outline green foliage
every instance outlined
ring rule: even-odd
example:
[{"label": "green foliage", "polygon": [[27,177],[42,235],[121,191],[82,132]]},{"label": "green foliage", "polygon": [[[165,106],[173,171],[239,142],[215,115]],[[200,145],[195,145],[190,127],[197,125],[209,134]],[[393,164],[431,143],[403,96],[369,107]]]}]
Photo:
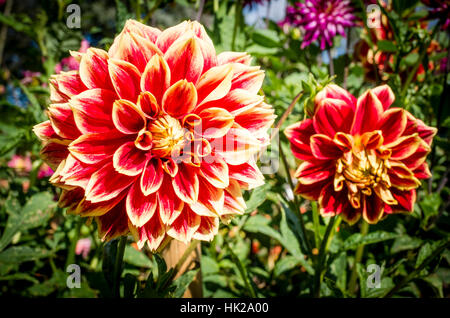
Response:
[{"label": "green foliage", "polygon": [[[292,109],[281,124],[280,143],[283,157],[278,171],[266,176],[266,184],[244,193],[247,207],[245,214],[221,225],[213,241],[202,243],[199,263],[177,276],[177,268],[169,268],[160,253],[151,253],[145,245],[140,251],[127,241],[122,264],[117,257],[121,253],[117,239],[105,244],[99,239],[95,222],[83,224],[78,216],[67,215],[55,202],[61,193],[51,185],[48,177],[38,177],[42,164],[39,142],[31,130],[34,125],[47,119],[45,109],[50,105],[48,81],[61,59],[69,56],[69,50],[78,50],[82,39],[87,37],[93,46],[107,50],[127,19],[136,18],[147,24],[164,29],[186,19],[194,19],[199,8],[194,1],[177,0],[103,1],[79,1],[82,11],[82,29],[69,29],[65,22],[67,1],[45,1],[35,7],[24,4],[15,4],[13,13],[0,13],[0,24],[8,30],[0,66],[0,256],[0,295],[34,297],[115,297],[116,287],[121,298],[182,297],[189,286],[200,274],[204,297],[272,297],[276,296],[309,297],[319,294],[323,297],[448,297],[450,283],[449,216],[450,190],[448,183],[450,145],[449,74],[442,66],[442,60],[448,56],[449,35],[439,24],[423,27],[430,14],[418,1],[391,1],[391,6],[381,8],[389,24],[389,36],[376,42],[368,27],[355,27],[348,31],[349,44],[343,44],[342,37],[336,37],[332,50],[333,76],[325,55],[315,43],[301,50],[303,36],[299,30],[282,28],[273,21],[260,20],[260,26],[246,25],[240,1],[206,1],[201,20],[214,43],[217,53],[228,51],[245,51],[253,56],[252,65],[259,65],[266,73],[261,91],[280,119],[297,96]],[[396,95],[394,106],[403,108],[427,124],[439,128],[427,158],[433,177],[424,181],[417,191],[417,201],[412,214],[394,214],[369,227],[367,234],[359,231],[360,223],[351,226],[337,219],[319,217],[317,207],[307,200],[294,195],[289,181],[299,163],[293,156],[282,130],[314,112],[316,94],[329,83],[336,83],[357,96],[369,88],[388,83]],[[367,65],[360,56],[359,45],[366,43],[374,55],[385,54],[386,61],[382,72],[377,69],[378,65]],[[66,267],[72,262],[81,268],[80,288],[68,288]],[[381,266],[380,288],[370,288],[367,282],[371,274],[367,269],[372,263]],[[31,160],[31,169],[12,168],[8,164],[15,154]],[[89,240],[91,245],[86,256],[75,251],[80,239]],[[364,1],[353,1],[357,16],[365,17]],[[24,78],[23,71],[39,72],[29,78]]]}]

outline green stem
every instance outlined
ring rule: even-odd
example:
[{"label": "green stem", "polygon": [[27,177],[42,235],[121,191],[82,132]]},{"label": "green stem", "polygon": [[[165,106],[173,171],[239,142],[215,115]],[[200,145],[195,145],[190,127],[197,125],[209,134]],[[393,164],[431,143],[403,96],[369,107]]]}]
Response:
[{"label": "green stem", "polygon": [[319,248],[320,244],[320,225],[319,214],[316,201],[312,201],[314,202],[311,202],[312,211],[313,219],[314,231],[315,241],[315,245],[317,249]]},{"label": "green stem", "polygon": [[70,264],[74,264],[75,260],[75,255],[76,245],[79,239],[80,231],[84,221],[82,218],[80,218],[77,223],[76,225],[74,238],[72,239],[69,250],[66,262],[66,269]]},{"label": "green stem", "polygon": [[241,23],[242,9],[242,1],[240,0],[238,0],[235,6],[235,19],[234,24],[232,37],[231,48],[234,52],[235,50],[235,44],[238,31],[239,28]]},{"label": "green stem", "polygon": [[326,258],[326,252],[328,244],[328,239],[334,227],[336,217],[332,216],[330,219],[328,224],[323,238],[321,242],[319,250],[319,254],[317,260],[314,279],[314,284],[313,295],[316,299],[320,297],[320,288],[323,277],[324,271],[323,273],[323,268],[324,262]]},{"label": "green stem", "polygon": [[329,47],[327,51],[329,59],[329,64],[330,76],[333,76],[334,74],[334,63],[332,54],[331,49],[331,47]]},{"label": "green stem", "polygon": [[[357,264],[361,262],[364,251],[364,244],[360,244],[362,245],[359,245],[356,251],[351,275],[349,283],[349,292],[352,296],[356,291],[356,284],[358,275],[357,274]],[[363,221],[360,232],[363,238],[366,234],[367,234],[369,229],[369,225],[367,222]]]},{"label": "green stem", "polygon": [[294,203],[296,210],[295,212],[299,214],[299,218],[302,234],[301,232],[302,240],[306,246],[305,250],[305,254],[309,256],[311,255],[311,246],[307,238],[306,233],[306,229],[304,221],[303,216],[300,211],[300,204],[296,195],[295,194],[295,187],[291,178],[288,164],[281,145],[280,145],[279,149],[280,153],[280,156],[282,160],[288,182],[293,193],[294,199]]},{"label": "green stem", "polygon": [[257,298],[257,296],[252,284],[251,285],[250,279],[245,266],[242,263],[238,256],[236,255],[227,241],[225,241],[225,243],[228,249],[233,260],[236,264],[243,280],[249,293],[252,298]]},{"label": "green stem", "polygon": [[391,297],[398,291],[402,288],[419,274],[431,261],[447,248],[450,247],[450,241],[447,241],[447,243],[443,244],[440,248],[436,249],[426,260],[422,262],[422,264],[405,277],[400,283],[395,285],[383,298],[389,298]]},{"label": "green stem", "polygon": [[121,236],[118,245],[114,266],[114,270],[113,293],[114,297],[119,298],[120,298],[120,283],[122,271],[122,266],[124,253],[127,240],[127,236]]},{"label": "green stem", "polygon": [[405,94],[408,87],[416,74],[419,67],[422,62],[424,57],[427,52],[427,48],[428,48],[435,35],[439,28],[440,24],[438,23],[437,23],[433,30],[431,35],[430,37],[430,41],[426,43],[422,43],[421,50],[418,60],[411,71],[410,71],[406,80],[403,87],[400,95],[401,95],[403,99],[405,98]]}]

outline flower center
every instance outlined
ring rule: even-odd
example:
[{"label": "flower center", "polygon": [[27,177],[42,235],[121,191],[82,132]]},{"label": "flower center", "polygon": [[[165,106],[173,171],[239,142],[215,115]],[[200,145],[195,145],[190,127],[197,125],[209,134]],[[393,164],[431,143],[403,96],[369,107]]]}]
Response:
[{"label": "flower center", "polygon": [[161,157],[169,157],[174,154],[178,154],[186,141],[185,135],[189,132],[184,128],[183,128],[178,120],[168,115],[164,115],[153,121],[149,123],[148,130],[152,136],[152,154]]},{"label": "flower center", "polygon": [[385,202],[389,204],[397,204],[390,191],[391,184],[388,172],[390,166],[388,158],[384,159],[379,157],[374,149],[353,149],[345,153],[344,156],[337,160],[336,165],[336,172],[334,180],[334,185],[335,191],[341,191],[345,183],[348,193],[348,197],[350,202],[355,209],[361,207],[361,194],[369,196],[374,192]]}]

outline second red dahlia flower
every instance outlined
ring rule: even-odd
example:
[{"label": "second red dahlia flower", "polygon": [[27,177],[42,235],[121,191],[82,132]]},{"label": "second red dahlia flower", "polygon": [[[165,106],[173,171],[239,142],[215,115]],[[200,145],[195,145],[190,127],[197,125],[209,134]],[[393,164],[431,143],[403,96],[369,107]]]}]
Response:
[{"label": "second red dahlia flower", "polygon": [[416,196],[416,188],[421,184],[420,180],[431,176],[426,161],[426,157],[430,150],[432,139],[437,130],[426,125],[403,108],[389,108],[395,99],[391,89],[386,85],[369,90],[357,99],[348,92],[336,85],[328,85],[316,97],[315,102],[317,108],[313,117],[292,125],[286,129],[285,133],[291,143],[291,148],[295,156],[303,161],[294,175],[298,180],[296,192],[309,200],[318,200],[322,216],[341,215],[348,223],[355,223],[361,216],[369,223],[376,223],[386,214],[405,211],[412,211]]},{"label": "second red dahlia flower", "polygon": [[48,110],[49,120],[36,126],[34,130],[44,144],[41,154],[55,171],[50,181],[63,189],[59,205],[68,208],[68,212],[86,217],[95,217],[102,239],[108,240],[132,231],[141,247],[147,242],[152,251],[157,249],[166,237],[188,242],[192,239],[211,240],[218,231],[219,219],[227,220],[230,216],[243,213],[246,207],[240,189],[249,189],[263,184],[263,178],[253,158],[267,140],[267,130],[274,121],[273,109],[258,94],[265,74],[257,67],[249,66],[250,58],[245,53],[227,52],[217,55],[213,43],[199,23],[187,21],[163,31],[129,20],[108,51],[92,48],[79,55],[80,69],[52,76],[51,104]]}]

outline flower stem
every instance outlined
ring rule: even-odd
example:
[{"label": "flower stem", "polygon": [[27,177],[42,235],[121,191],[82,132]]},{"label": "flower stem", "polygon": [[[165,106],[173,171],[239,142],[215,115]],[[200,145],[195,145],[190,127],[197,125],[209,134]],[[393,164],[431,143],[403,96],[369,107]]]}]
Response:
[{"label": "flower stem", "polygon": [[232,37],[231,48],[234,52],[235,50],[235,44],[238,31],[239,28],[241,23],[242,9],[242,1],[240,0],[238,0],[235,6],[235,19],[234,24]]},{"label": "flower stem", "polygon": [[75,261],[75,253],[76,247],[79,237],[82,225],[83,225],[84,221],[82,218],[80,218],[77,223],[75,229],[75,234],[70,244],[68,255],[66,261],[65,267],[67,268],[69,265],[74,263]]},{"label": "flower stem", "polygon": [[[362,245],[359,245],[356,251],[351,275],[349,283],[349,292],[352,296],[356,291],[356,283],[358,275],[357,274],[357,264],[361,262],[363,256],[364,250],[364,244],[360,244]],[[369,230],[369,223],[363,221],[360,232],[363,238],[368,232]]]},{"label": "flower stem", "polygon": [[320,286],[322,281],[323,275],[323,268],[324,262],[326,258],[326,252],[328,244],[328,239],[333,228],[336,218],[334,215],[330,219],[328,224],[323,238],[320,245],[319,254],[317,260],[314,279],[314,283],[313,296],[319,299],[320,295]]},{"label": "flower stem", "polygon": [[301,232],[302,240],[306,246],[305,251],[306,249],[305,254],[309,256],[311,255],[311,246],[307,238],[306,233],[305,222],[304,224],[303,216],[300,211],[300,204],[296,195],[295,194],[295,187],[292,181],[292,179],[290,175],[289,167],[281,145],[280,145],[279,149],[282,160],[285,170],[287,179],[293,193],[294,199],[294,203],[296,210],[295,212],[299,214],[299,218],[302,234]]},{"label": "flower stem", "polygon": [[120,282],[122,271],[122,266],[124,253],[127,240],[127,236],[121,236],[119,241],[118,246],[116,253],[115,264],[114,262],[113,293],[114,297],[119,298],[120,298]]},{"label": "flower stem", "polygon": [[327,52],[328,54],[329,60],[329,64],[330,76],[333,76],[334,74],[334,63],[332,54],[331,49],[332,48],[328,48]]}]

